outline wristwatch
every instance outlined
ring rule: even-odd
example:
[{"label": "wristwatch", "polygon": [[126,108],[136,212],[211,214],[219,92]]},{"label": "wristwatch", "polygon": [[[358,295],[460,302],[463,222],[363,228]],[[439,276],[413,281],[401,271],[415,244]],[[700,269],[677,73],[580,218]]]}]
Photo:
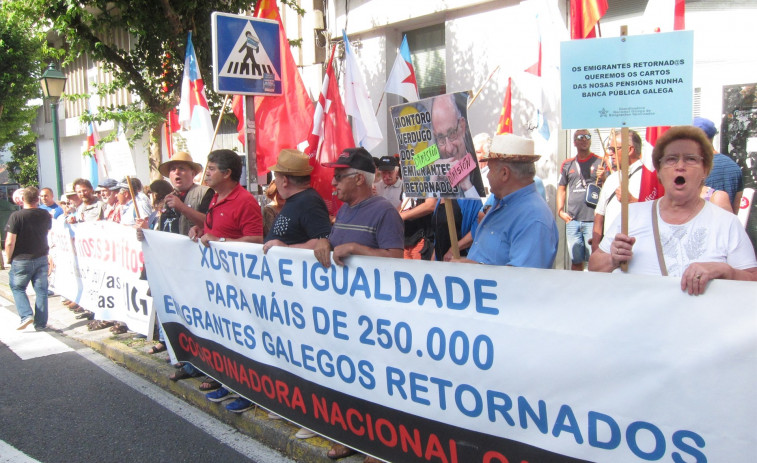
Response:
[{"label": "wristwatch", "polygon": [[227,239],[223,237],[218,240],[221,242],[225,242],[226,240]]}]

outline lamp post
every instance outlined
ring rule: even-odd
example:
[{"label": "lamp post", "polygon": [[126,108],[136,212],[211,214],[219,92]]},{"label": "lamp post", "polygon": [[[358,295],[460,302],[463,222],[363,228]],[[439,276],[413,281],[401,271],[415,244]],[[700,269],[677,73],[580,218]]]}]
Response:
[{"label": "lamp post", "polygon": [[52,119],[54,152],[57,187],[57,195],[63,194],[59,139],[58,120],[58,102],[64,90],[66,82],[66,76],[51,63],[41,77],[40,82],[44,97],[50,101]]}]

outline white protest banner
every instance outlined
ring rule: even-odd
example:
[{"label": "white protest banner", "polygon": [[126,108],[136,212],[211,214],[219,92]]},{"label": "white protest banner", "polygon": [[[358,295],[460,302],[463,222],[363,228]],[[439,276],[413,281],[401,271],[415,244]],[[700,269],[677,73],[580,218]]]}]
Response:
[{"label": "white protest banner", "polygon": [[429,98],[414,102],[391,107],[392,120],[398,143],[404,194],[409,197],[479,198],[484,195],[483,184],[467,120],[467,110],[468,92],[459,92]]},{"label": "white protest banner", "polygon": [[590,127],[634,127],[690,124],[692,116],[693,78],[693,31],[677,31],[666,33],[570,41],[561,43],[561,98],[562,114],[561,125],[563,129],[574,129]]},{"label": "white protest banner", "polygon": [[95,313],[95,319],[122,321],[133,331],[148,336],[152,335],[151,314],[153,301],[147,294],[147,280],[140,280],[143,264],[141,244],[136,238],[136,232],[134,228],[106,221],[86,222],[72,225],[55,219],[48,238],[54,268],[50,278],[50,289],[68,299]]},{"label": "white protest banner", "polygon": [[[752,390],[757,367],[757,320],[755,283],[714,281],[700,298],[681,293],[678,278],[601,274],[361,257],[349,257],[347,266],[324,269],[309,251],[274,247],[264,256],[260,245],[213,242],[209,248],[176,235],[147,231],[143,249],[156,310],[178,359],[187,361],[258,404],[316,432],[389,461],[462,463],[545,462],[742,461],[757,444],[757,401]],[[594,294],[597,288],[613,287],[613,295],[567,304],[565,294]]]}]

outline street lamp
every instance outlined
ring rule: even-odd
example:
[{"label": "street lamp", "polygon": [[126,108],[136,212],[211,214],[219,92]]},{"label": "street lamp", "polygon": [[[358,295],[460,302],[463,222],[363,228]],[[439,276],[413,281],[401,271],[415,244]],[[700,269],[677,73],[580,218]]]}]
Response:
[{"label": "street lamp", "polygon": [[58,121],[58,102],[64,90],[66,82],[66,76],[51,63],[48,68],[43,74],[40,81],[44,97],[50,100],[53,130],[53,138],[55,162],[56,173],[57,189],[59,195],[63,193],[62,176],[61,172]]}]

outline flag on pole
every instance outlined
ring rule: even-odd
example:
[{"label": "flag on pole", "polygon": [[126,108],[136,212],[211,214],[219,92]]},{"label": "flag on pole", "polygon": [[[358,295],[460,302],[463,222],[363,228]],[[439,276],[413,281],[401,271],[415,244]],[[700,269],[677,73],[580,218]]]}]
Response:
[{"label": "flag on pole", "polygon": [[369,151],[380,143],[383,138],[370,98],[362,77],[359,66],[350,46],[349,39],[343,29],[345,53],[345,66],[344,79],[345,107],[346,113],[353,117],[353,132],[356,137],[356,143]]},{"label": "flag on pole", "polygon": [[419,97],[417,83],[414,69],[406,36],[403,36],[403,40],[388,79],[385,86],[384,92],[396,94],[401,96],[410,102],[418,101]]},{"label": "flag on pole", "polygon": [[183,132],[184,137],[188,139],[187,147],[194,160],[204,166],[208,155],[211,149],[211,143],[214,130],[208,105],[203,80],[200,74],[199,66],[192,41],[192,32],[188,32],[180,102],[178,109],[178,121]]},{"label": "flag on pole", "polygon": [[276,0],[260,0],[256,5],[255,17],[276,20],[280,24],[280,45],[282,52],[281,74],[282,84],[282,94],[278,96],[255,97],[255,115],[257,166],[258,175],[264,176],[269,166],[274,165],[281,149],[294,148],[307,140],[308,130],[312,122],[313,106],[293,58],[279,12]]},{"label": "flag on pole", "polygon": [[541,37],[540,35],[538,45],[538,57],[537,62],[525,70],[525,72],[532,74],[538,77],[542,77],[542,46]]},{"label": "flag on pole", "polygon": [[643,16],[643,22],[648,33],[655,32],[667,32],[685,29],[685,0],[649,0]]},{"label": "flag on pole", "polygon": [[596,37],[595,28],[600,19],[606,12],[608,8],[607,0],[570,0],[571,29],[571,39],[577,39],[592,38]]},{"label": "flag on pole", "polygon": [[335,213],[340,204],[332,194],[333,189],[331,185],[334,170],[321,166],[321,162],[334,162],[345,149],[354,146],[354,138],[340,97],[338,85],[333,66],[333,62],[336,46],[333,46],[322,88],[315,109],[307,148],[303,151],[311,157],[311,165],[315,168],[311,174],[312,187],[324,198],[331,213]]},{"label": "flag on pole", "polygon": [[513,133],[512,114],[512,83],[511,78],[508,78],[508,83],[505,94],[503,105],[496,133],[497,135],[505,133]]}]

